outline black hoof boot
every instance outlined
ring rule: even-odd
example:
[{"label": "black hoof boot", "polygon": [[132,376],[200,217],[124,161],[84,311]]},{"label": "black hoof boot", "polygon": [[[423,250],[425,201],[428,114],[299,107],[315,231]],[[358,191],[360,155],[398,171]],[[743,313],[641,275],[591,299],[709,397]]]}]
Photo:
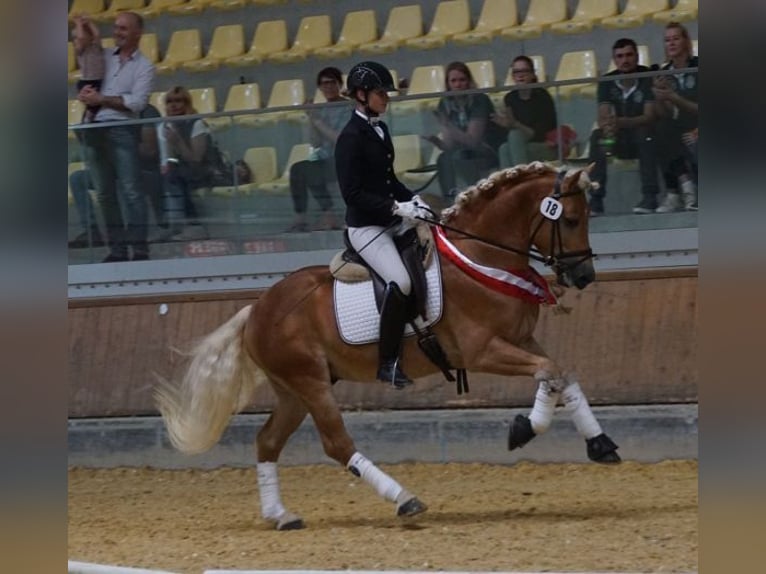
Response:
[{"label": "black hoof boot", "polygon": [[414,383],[399,367],[397,361],[386,361],[378,368],[377,379],[390,384],[397,389],[402,389]]},{"label": "black hoof boot", "polygon": [[427,505],[422,502],[416,497],[412,497],[401,504],[397,508],[397,516],[405,518],[417,515],[427,510]]},{"label": "black hoof boot", "polygon": [[515,418],[509,430],[508,441],[508,450],[513,450],[522,447],[536,436],[531,426],[531,423],[528,417],[524,415],[518,414]]},{"label": "black hoof boot", "polygon": [[605,464],[613,464],[621,462],[621,458],[616,451],[619,447],[605,434],[603,433],[595,437],[586,440],[588,458],[592,461]]}]

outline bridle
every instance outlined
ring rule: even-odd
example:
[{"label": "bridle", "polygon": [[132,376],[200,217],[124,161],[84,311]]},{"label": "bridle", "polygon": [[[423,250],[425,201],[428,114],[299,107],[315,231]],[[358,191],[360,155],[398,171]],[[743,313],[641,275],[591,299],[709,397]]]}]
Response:
[{"label": "bridle", "polygon": [[[534,239],[547,218],[541,214],[540,219],[530,237],[526,249],[518,248],[513,246],[502,244],[456,228],[445,223],[423,220],[459,234],[465,237],[499,249],[528,257],[552,269],[558,276],[576,267],[584,261],[594,256],[591,248],[581,250],[565,251],[560,227],[560,217],[556,219],[548,219],[551,223],[551,246],[549,255],[543,254],[533,246]],[[554,199],[558,202],[561,198],[573,196],[585,192],[580,187],[566,192],[562,191],[562,185],[566,174],[565,170],[558,170],[553,192],[545,197]]]}]

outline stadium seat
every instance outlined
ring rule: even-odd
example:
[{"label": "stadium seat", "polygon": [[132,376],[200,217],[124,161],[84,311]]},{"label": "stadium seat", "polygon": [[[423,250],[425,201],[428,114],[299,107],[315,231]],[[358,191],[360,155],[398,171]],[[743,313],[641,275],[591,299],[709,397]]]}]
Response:
[{"label": "stadium seat", "polygon": [[349,12],[345,15],[343,25],[337,41],[334,45],[316,49],[313,55],[323,58],[338,58],[350,56],[354,49],[362,44],[373,42],[377,39],[377,27],[376,18],[374,10],[362,10]]},{"label": "stadium seat", "polygon": [[[68,125],[73,125],[80,124],[85,110],[84,104],[76,99],[70,99],[68,102]],[[68,132],[68,139],[74,139],[75,137],[74,132],[70,130]]]},{"label": "stadium seat", "polygon": [[72,42],[68,42],[68,80],[71,82],[76,81],[79,77],[79,72],[77,60],[74,47]]},{"label": "stadium seat", "polygon": [[237,187],[229,186],[214,187],[210,190],[213,195],[228,197],[232,197],[238,194],[249,194],[256,190],[257,186],[275,180],[277,176],[277,164],[276,151],[274,147],[251,147],[246,150],[243,159],[250,169],[252,174],[252,182],[248,184],[241,184]]},{"label": "stadium seat", "polygon": [[359,46],[359,52],[370,54],[382,54],[392,52],[399,48],[407,40],[423,35],[422,12],[419,4],[396,6],[390,10],[386,26],[380,39],[374,42],[366,43]]},{"label": "stadium seat", "polygon": [[259,22],[256,28],[251,45],[248,51],[240,56],[230,57],[224,60],[224,65],[241,66],[250,66],[258,64],[270,55],[276,53],[288,50],[287,28],[285,20],[269,20]]},{"label": "stadium seat", "polygon": [[[650,55],[649,48],[648,45],[637,45],[639,58],[638,61],[639,65],[650,66],[652,62]],[[610,72],[616,69],[613,59],[610,59],[610,64],[607,71]]]},{"label": "stadium seat", "polygon": [[664,24],[674,21],[679,22],[693,20],[697,19],[698,11],[698,0],[679,0],[672,9],[660,11],[652,15],[653,20]]},{"label": "stadium seat", "polygon": [[[413,167],[408,167],[404,170],[400,172],[397,171],[397,178],[411,189],[417,189],[427,184],[435,179],[436,171],[436,165],[439,155],[443,152],[437,147],[432,145],[432,151],[429,159],[427,163]],[[395,162],[398,158],[400,148],[405,152],[410,144],[407,139],[400,143],[396,153]],[[428,171],[416,172],[406,171],[409,170],[426,167],[426,165],[434,167]],[[417,145],[420,146],[419,156],[421,163],[423,160],[423,150],[422,143],[419,136],[419,140]]]},{"label": "stadium seat", "polygon": [[467,0],[444,0],[437,4],[433,20],[427,34],[419,37],[409,39],[404,43],[407,47],[415,49],[430,49],[444,46],[447,40],[456,34],[466,32],[471,28],[470,11]]},{"label": "stadium seat", "polygon": [[259,191],[274,193],[284,192],[289,189],[290,175],[290,169],[294,163],[308,159],[310,151],[310,144],[304,143],[293,145],[284,168],[280,177],[267,182],[261,183],[256,186]]},{"label": "stadium seat", "polygon": [[482,60],[478,61],[465,62],[470,70],[478,89],[490,88],[494,88],[496,84],[496,80],[494,66],[492,60]]},{"label": "stadium seat", "polygon": [[144,8],[145,4],[145,0],[111,0],[108,9],[93,16],[93,20],[103,23],[112,22],[118,13],[124,11],[138,11]]},{"label": "stadium seat", "polygon": [[244,30],[241,24],[220,25],[214,29],[210,45],[207,53],[204,58],[183,63],[181,67],[185,70],[191,72],[205,72],[214,70],[218,68],[225,59],[243,55],[245,50],[244,37]]},{"label": "stadium seat", "polygon": [[164,99],[165,91],[155,91],[150,93],[149,99],[149,103],[153,105],[159,111],[162,116],[165,116],[165,104]]},{"label": "stadium seat", "polygon": [[69,12],[69,17],[79,14],[85,14],[92,16],[104,12],[105,8],[105,0],[73,0]]},{"label": "stadium seat", "polygon": [[511,40],[520,40],[537,37],[541,36],[543,31],[550,27],[552,24],[564,21],[567,16],[567,9],[566,0],[530,0],[526,16],[522,25],[505,29],[500,32],[501,37]]},{"label": "stadium seat", "polygon": [[247,4],[247,0],[214,0],[209,4],[211,8],[219,10],[223,10],[227,11],[238,10],[242,8]]},{"label": "stadium seat", "polygon": [[165,12],[172,15],[183,15],[196,14],[201,12],[216,0],[189,0],[179,4],[170,6],[165,9]]},{"label": "stadium seat", "polygon": [[692,43],[692,47],[693,55],[698,56],[699,56],[698,47],[698,40],[693,40]]},{"label": "stadium seat", "polygon": [[408,170],[419,168],[423,166],[422,161],[421,136],[417,135],[409,134],[407,135],[398,135],[392,137],[392,142],[395,150],[394,171],[398,177]]},{"label": "stadium seat", "polygon": [[252,4],[257,5],[276,5],[283,4],[287,3],[288,0],[251,0]]},{"label": "stadium seat", "polygon": [[627,0],[623,12],[618,15],[602,19],[600,24],[604,27],[612,29],[627,28],[637,27],[643,24],[646,19],[651,17],[655,13],[668,10],[669,6],[668,0]]},{"label": "stadium seat", "polygon": [[473,30],[453,35],[452,41],[459,45],[465,45],[487,43],[501,30],[513,27],[518,24],[517,0],[484,0],[478,20]]},{"label": "stadium seat", "polygon": [[[260,89],[258,83],[249,83],[247,84],[234,84],[229,89],[223,110],[229,112],[233,111],[254,110],[260,109],[262,105]],[[238,115],[230,117],[235,125],[253,125],[252,119],[253,115]]]},{"label": "stadium seat", "polygon": [[142,54],[151,62],[156,64],[159,60],[159,51],[157,33],[144,33],[141,37],[139,45],[139,48]]},{"label": "stadium seat", "polygon": [[316,49],[326,47],[332,44],[332,34],[331,21],[329,15],[325,15],[309,16],[302,18],[299,24],[298,30],[292,46],[286,51],[273,53],[267,56],[268,60],[275,63],[288,63],[302,61]]},{"label": "stadium seat", "polygon": [[164,59],[156,64],[156,72],[159,74],[165,74],[174,72],[184,63],[195,60],[199,60],[202,56],[200,33],[198,29],[187,29],[174,31],[170,38]]},{"label": "stadium seat", "polygon": [[[583,50],[564,53],[561,57],[554,81],[559,81],[589,78],[596,78],[598,74],[598,69],[594,50]],[[596,87],[596,82],[586,84],[572,84],[555,87],[552,91],[558,90],[559,95],[565,98],[577,95],[595,95]]]},{"label": "stadium seat", "polygon": [[590,32],[599,21],[604,18],[614,16],[618,14],[618,4],[617,0],[579,0],[576,10],[571,19],[565,21],[552,24],[550,28],[551,32],[559,34],[577,34]]},{"label": "stadium seat", "polygon": [[[266,105],[266,109],[271,108],[293,106],[301,106],[305,104],[306,100],[306,96],[304,83],[302,79],[286,79],[274,82]],[[283,120],[302,121],[306,120],[305,112],[301,111],[296,112],[286,111],[273,112],[260,114],[252,118],[252,124],[258,126],[274,123]]]},{"label": "stadium seat", "polygon": [[[441,92],[445,91],[445,70],[443,65],[435,65],[431,66],[418,66],[413,69],[408,89],[406,95],[414,95]],[[405,112],[435,108],[439,98],[434,98],[420,99],[395,102],[395,110]]]},{"label": "stadium seat", "polygon": [[159,16],[161,13],[166,12],[172,7],[185,3],[188,0],[149,0],[149,4],[145,8],[135,11],[145,18],[150,18]]}]

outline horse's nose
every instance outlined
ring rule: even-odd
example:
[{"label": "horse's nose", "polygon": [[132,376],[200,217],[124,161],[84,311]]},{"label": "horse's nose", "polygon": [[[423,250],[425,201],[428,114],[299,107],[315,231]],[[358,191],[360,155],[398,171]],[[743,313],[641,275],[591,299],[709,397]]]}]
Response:
[{"label": "horse's nose", "polygon": [[595,280],[595,271],[591,261],[585,261],[576,267],[573,273],[574,284],[577,289],[583,289]]},{"label": "horse's nose", "polygon": [[577,289],[584,289],[588,285],[594,281],[595,277],[591,274],[592,275],[581,275],[576,277],[574,282]]}]

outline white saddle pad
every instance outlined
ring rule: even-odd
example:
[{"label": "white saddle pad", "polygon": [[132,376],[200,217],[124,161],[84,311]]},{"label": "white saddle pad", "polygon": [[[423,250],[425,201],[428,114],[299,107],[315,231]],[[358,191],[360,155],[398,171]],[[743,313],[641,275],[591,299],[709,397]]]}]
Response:
[{"label": "white saddle pad", "polygon": [[[334,301],[336,320],[341,338],[348,344],[366,344],[378,341],[379,337],[379,314],[376,306],[372,280],[353,282],[334,281]],[[441,276],[438,256],[434,251],[430,266],[426,269],[427,287],[427,303],[426,307],[427,319],[422,325],[434,325],[441,317],[442,311],[442,289]],[[412,327],[408,324],[405,329],[405,337],[414,334]]]}]

